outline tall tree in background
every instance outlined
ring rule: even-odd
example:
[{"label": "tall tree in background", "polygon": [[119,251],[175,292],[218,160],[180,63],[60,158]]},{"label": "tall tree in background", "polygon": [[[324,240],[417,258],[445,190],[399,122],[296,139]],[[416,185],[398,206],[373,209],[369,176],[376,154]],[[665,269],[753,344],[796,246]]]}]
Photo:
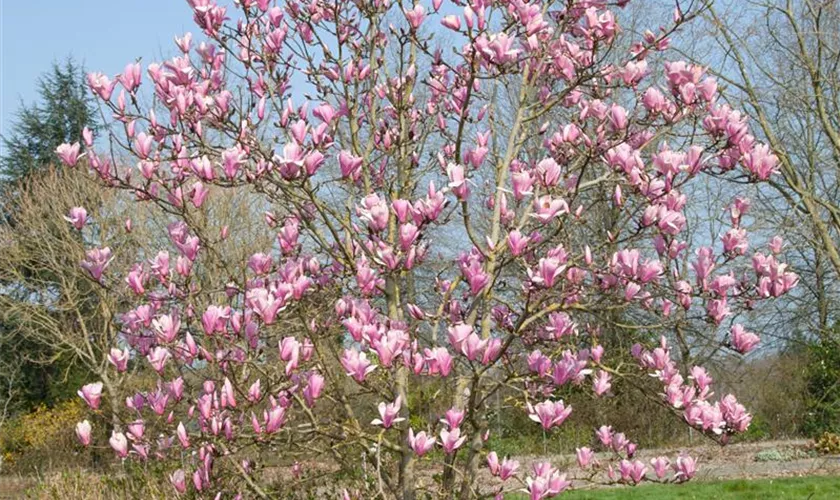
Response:
[{"label": "tall tree in background", "polygon": [[11,128],[10,134],[2,137],[3,151],[0,161],[0,175],[6,186],[14,185],[34,170],[50,164],[57,164],[55,150],[57,146],[74,138],[79,137],[85,127],[95,130],[97,123],[94,106],[84,86],[84,68],[69,56],[63,63],[53,63],[52,68],[41,76],[37,83],[39,98],[37,102],[29,104],[22,103]]},{"label": "tall tree in background", "polygon": [[[84,80],[85,70],[69,56],[63,63],[56,63],[37,80],[38,100],[30,104],[22,103],[8,134],[1,137],[3,147],[0,159],[0,197],[4,202],[0,212],[0,232],[11,232],[22,222],[19,202],[25,198],[35,172],[44,171],[51,165],[60,166],[55,151],[58,145],[82,133],[84,128],[96,129],[95,107],[86,90]],[[4,388],[0,406],[12,412],[33,408],[41,404],[48,404],[72,395],[73,391],[67,392],[62,381],[74,366],[57,356],[53,347],[15,333],[21,327],[5,315],[0,315],[0,346],[5,352],[0,358],[0,379]],[[15,269],[25,274],[26,278],[40,283],[58,283],[55,275],[45,274],[42,269]],[[5,277],[0,277],[0,287],[4,292],[20,288],[21,283],[8,281]],[[24,299],[33,304],[45,302],[32,295]],[[4,403],[16,399],[17,404],[10,406]],[[10,241],[4,240],[2,245],[6,251]],[[42,234],[42,240],[54,235]]]}]

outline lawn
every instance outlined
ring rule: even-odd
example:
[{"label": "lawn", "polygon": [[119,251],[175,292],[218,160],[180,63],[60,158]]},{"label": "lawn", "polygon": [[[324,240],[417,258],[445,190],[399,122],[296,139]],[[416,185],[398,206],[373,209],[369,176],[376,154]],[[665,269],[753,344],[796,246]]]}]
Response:
[{"label": "lawn", "polygon": [[[811,476],[813,477],[752,480],[737,480],[706,482],[696,482],[679,485],[645,485],[633,488],[615,488],[583,491],[572,491],[558,497],[564,500],[581,500],[686,499],[742,500],[799,499],[840,499],[840,477],[824,476]],[[528,498],[524,495],[516,498]]]}]

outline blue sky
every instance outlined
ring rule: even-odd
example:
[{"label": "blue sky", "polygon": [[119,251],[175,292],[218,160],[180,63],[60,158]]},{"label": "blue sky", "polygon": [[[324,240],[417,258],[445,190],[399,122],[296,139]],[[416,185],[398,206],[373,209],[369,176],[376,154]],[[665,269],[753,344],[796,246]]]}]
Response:
[{"label": "blue sky", "polygon": [[69,55],[82,62],[88,71],[100,71],[112,75],[120,73],[126,64],[141,56],[146,63],[174,53],[173,37],[190,30],[197,35],[199,30],[193,24],[191,10],[185,0],[41,0],[37,2],[28,0],[0,0],[0,131],[5,134],[22,98],[27,104],[37,97],[34,86],[39,75],[48,69],[53,61],[60,60]]}]

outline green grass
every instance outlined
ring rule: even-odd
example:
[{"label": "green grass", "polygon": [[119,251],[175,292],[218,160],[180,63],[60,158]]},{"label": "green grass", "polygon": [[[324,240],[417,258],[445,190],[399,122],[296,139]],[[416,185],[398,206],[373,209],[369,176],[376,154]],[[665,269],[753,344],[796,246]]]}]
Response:
[{"label": "green grass", "polygon": [[[627,487],[592,490],[570,491],[557,498],[565,500],[633,500],[643,499],[658,500],[662,499],[733,500],[810,499],[840,499],[840,477],[820,476],[813,477],[752,480],[737,480],[706,482],[697,481],[684,484],[657,485],[652,484],[635,487]],[[524,496],[515,498],[528,498]]]}]

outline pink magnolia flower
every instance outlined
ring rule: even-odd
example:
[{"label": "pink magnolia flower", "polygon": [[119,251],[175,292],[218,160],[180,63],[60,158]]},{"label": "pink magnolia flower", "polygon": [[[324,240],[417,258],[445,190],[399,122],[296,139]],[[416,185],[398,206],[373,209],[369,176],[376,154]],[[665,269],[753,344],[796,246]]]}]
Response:
[{"label": "pink magnolia flower", "polygon": [[186,478],[185,473],[182,469],[178,469],[171,473],[169,477],[171,483],[175,489],[179,494],[184,494],[186,491]]},{"label": "pink magnolia flower", "polygon": [[175,42],[179,49],[184,53],[189,53],[191,49],[192,33],[188,32],[181,37],[175,37]]},{"label": "pink magnolia flower", "polygon": [[[536,170],[539,178],[543,185],[547,187],[555,187],[559,182],[562,170],[555,160],[551,158],[547,158],[540,161],[537,165]],[[564,127],[564,140],[567,142],[575,142],[580,131],[576,125],[568,125]]]},{"label": "pink magnolia flower", "polygon": [[404,12],[409,24],[413,30],[417,30],[425,19],[425,10],[422,5],[416,4],[413,9],[409,10],[405,10]]},{"label": "pink magnolia flower", "polygon": [[176,431],[176,435],[182,447],[185,449],[189,448],[190,444],[189,437],[185,427],[182,422],[179,422]]},{"label": "pink magnolia flower", "polygon": [[424,430],[415,435],[413,429],[409,428],[408,439],[409,445],[417,456],[421,457],[433,449],[436,442],[435,438],[428,436]]},{"label": "pink magnolia flower", "polygon": [[488,340],[482,340],[473,330],[461,344],[462,348],[462,353],[471,361],[475,361],[485,349],[488,343]]},{"label": "pink magnolia flower", "polygon": [[455,15],[447,15],[441,20],[441,24],[445,27],[454,31],[459,31],[461,27],[461,21],[459,17]]},{"label": "pink magnolia flower", "polygon": [[508,235],[507,239],[507,243],[512,255],[517,256],[521,255],[524,250],[527,246],[529,242],[529,238],[524,236],[517,230],[512,230]]},{"label": "pink magnolia flower", "polygon": [[126,437],[122,432],[112,431],[112,434],[109,440],[109,444],[119,457],[124,458],[128,455],[128,441]]},{"label": "pink magnolia flower", "polygon": [[721,237],[725,254],[743,255],[746,253],[748,246],[748,242],[746,230],[742,228],[735,228],[731,229]]},{"label": "pink magnolia flower", "polygon": [[387,202],[374,193],[367,196],[363,199],[358,211],[360,218],[367,223],[369,228],[374,231],[381,231],[387,228],[390,215]]},{"label": "pink magnolia flower", "polygon": [[747,430],[752,420],[752,415],[746,412],[746,408],[738,402],[733,394],[728,394],[718,403],[728,428],[736,432],[743,432]]},{"label": "pink magnolia flower", "polygon": [[463,201],[466,200],[470,192],[468,184],[465,175],[463,166],[458,164],[450,163],[446,168],[446,173],[449,178],[449,182],[448,186],[459,200]]},{"label": "pink magnolia flower", "polygon": [[164,347],[156,346],[150,350],[147,359],[154,369],[161,375],[168,360],[171,358],[170,350]]},{"label": "pink magnolia flower", "polygon": [[487,459],[488,466],[490,473],[494,476],[498,476],[500,469],[500,465],[496,451],[492,451],[488,454]]},{"label": "pink magnolia flower", "polygon": [[101,281],[104,271],[108,266],[112,259],[111,249],[108,246],[103,248],[95,248],[91,249],[86,252],[86,259],[81,263],[81,267],[89,272],[90,275],[97,281]]},{"label": "pink magnolia flower", "polygon": [[450,430],[442,429],[440,432],[440,441],[444,450],[447,455],[452,453],[462,445],[465,441],[466,437],[461,435],[459,427]]},{"label": "pink magnolia flower", "polygon": [[533,178],[528,170],[520,170],[512,174],[511,177],[514,195],[515,200],[520,201],[526,196],[533,194],[533,186],[535,179]]},{"label": "pink magnolia flower", "polygon": [[260,400],[262,395],[261,388],[261,382],[259,378],[249,387],[248,395],[247,397],[250,402],[256,402]]},{"label": "pink magnolia flower", "polygon": [[571,481],[566,481],[566,474],[560,474],[558,470],[546,462],[540,462],[533,465],[534,478],[530,476],[526,478],[526,488],[521,491],[528,493],[531,500],[540,500],[544,498],[549,498],[560,494],[571,486]]},{"label": "pink magnolia flower", "polygon": [[379,403],[378,410],[381,418],[374,419],[371,423],[373,425],[381,426],[387,429],[391,427],[393,424],[406,420],[403,418],[398,416],[401,408],[401,398],[399,395],[394,402],[386,404],[385,402]]},{"label": "pink magnolia flower", "polygon": [[541,258],[538,264],[538,270],[535,272],[529,272],[529,276],[532,282],[543,286],[547,288],[553,287],[556,279],[561,276],[566,267],[564,264],[563,266],[558,258]]},{"label": "pink magnolia flower", "polygon": [[72,167],[76,165],[80,156],[80,144],[77,142],[72,144],[65,143],[58,146],[55,151],[56,154],[65,166]]},{"label": "pink magnolia flower", "polygon": [[455,429],[459,427],[463,421],[465,415],[465,411],[454,407],[446,411],[444,418],[439,421],[445,424],[450,429]]},{"label": "pink magnolia flower", "polygon": [[597,374],[593,382],[593,390],[597,396],[601,396],[607,392],[611,387],[610,378],[611,380],[611,376],[607,371],[600,370]]},{"label": "pink magnolia flower", "polygon": [[133,440],[142,440],[145,430],[145,423],[141,420],[136,420],[125,425],[129,434],[129,438]]},{"label": "pink magnolia flower", "polygon": [[363,162],[363,158],[357,157],[346,151],[341,151],[338,158],[340,170],[343,177],[349,177],[356,181],[361,176],[361,167]]},{"label": "pink magnolia flower", "polygon": [[228,377],[225,377],[221,392],[221,397],[220,401],[222,408],[228,407],[235,408],[237,404],[235,396],[235,392],[232,384]]},{"label": "pink magnolia flower", "polygon": [[590,448],[586,447],[576,448],[576,456],[578,464],[582,468],[587,468],[591,464],[594,457],[594,452]]},{"label": "pink magnolia flower", "polygon": [[619,470],[622,481],[635,484],[637,484],[643,480],[647,471],[647,469],[643,462],[636,460],[632,462],[628,460],[622,460],[619,465]]},{"label": "pink magnolia flower", "polygon": [[368,374],[375,370],[376,366],[371,364],[367,357],[367,354],[354,349],[345,349],[344,354],[341,359],[342,366],[345,368],[347,375],[353,377],[358,383],[363,383]]},{"label": "pink magnolia flower", "polygon": [[91,434],[92,428],[90,423],[87,419],[77,423],[75,430],[77,436],[82,446],[86,447],[90,445],[91,441]]},{"label": "pink magnolia flower", "polygon": [[453,348],[458,352],[463,352],[463,345],[466,340],[473,332],[473,326],[463,323],[459,323],[448,328],[448,339]]},{"label": "pink magnolia flower", "polygon": [[753,149],[744,155],[742,159],[744,167],[758,179],[764,181],[768,180],[772,175],[778,172],[779,159],[776,155],[772,154],[768,145],[760,144],[756,144]]},{"label": "pink magnolia flower", "polygon": [[303,395],[308,407],[313,407],[315,402],[320,396],[325,385],[325,378],[319,373],[315,372],[311,372],[308,377],[307,382],[307,386],[304,391]]},{"label": "pink magnolia flower", "polygon": [[69,211],[68,215],[63,218],[72,224],[72,226],[78,230],[82,230],[87,220],[87,212],[85,208],[81,207],[72,207]]},{"label": "pink magnolia flower", "polygon": [[755,348],[760,341],[759,336],[754,333],[746,331],[746,329],[740,324],[734,324],[730,330],[730,343],[735,350],[742,354],[746,354]]},{"label": "pink magnolia flower", "polygon": [[101,381],[83,386],[77,393],[88,405],[91,409],[95,410],[99,408],[100,404],[103,385]]},{"label": "pink magnolia flower", "polygon": [[105,75],[101,73],[89,73],[87,76],[87,82],[92,91],[105,101],[109,101],[113,91],[117,83],[116,81],[112,81]]},{"label": "pink magnolia flower", "polygon": [[603,446],[608,447],[612,445],[612,443],[614,432],[611,426],[607,426],[603,425],[596,431],[596,435]]},{"label": "pink magnolia flower", "polygon": [[499,472],[499,476],[502,481],[505,481],[511,477],[515,475],[520,465],[518,461],[514,460],[511,460],[507,457],[505,457],[502,462]]},{"label": "pink magnolia flower", "polygon": [[784,241],[781,237],[777,235],[772,238],[768,245],[772,253],[777,255],[777,254],[781,253]]},{"label": "pink magnolia flower", "polygon": [[534,406],[528,403],[527,407],[530,419],[541,424],[544,429],[548,430],[555,426],[561,425],[568,417],[572,411],[572,406],[565,406],[562,400],[555,402],[547,400]]},{"label": "pink magnolia flower", "polygon": [[146,159],[150,157],[154,141],[154,136],[148,135],[144,132],[140,132],[136,137],[134,141],[134,146],[137,156],[142,159]]},{"label": "pink magnolia flower", "polygon": [[693,478],[697,469],[697,463],[695,459],[687,455],[680,455],[672,466],[675,472],[675,478],[679,481],[687,481]]},{"label": "pink magnolia flower", "polygon": [[264,412],[265,432],[268,434],[272,434],[277,432],[284,426],[286,419],[286,409],[281,406],[274,406]]},{"label": "pink magnolia flower", "polygon": [[665,475],[670,464],[669,458],[662,456],[649,460],[658,479],[662,479]]},{"label": "pink magnolia flower", "polygon": [[437,347],[430,349],[425,349],[425,357],[430,375],[439,374],[443,377],[447,377],[451,372],[453,361],[452,357],[448,350],[444,347]]},{"label": "pink magnolia flower", "polygon": [[162,315],[156,319],[153,320],[152,323],[156,331],[156,337],[159,343],[171,343],[176,339],[180,328],[180,317],[176,314],[168,314],[166,315]]},{"label": "pink magnolia flower", "polygon": [[129,63],[125,68],[122,74],[117,77],[117,79],[129,93],[133,93],[140,85],[142,80],[141,67],[139,63]]},{"label": "pink magnolia flower", "polygon": [[111,348],[108,357],[108,361],[115,367],[118,372],[123,372],[127,369],[127,365],[129,358],[129,351],[127,347],[122,350],[115,348]]},{"label": "pink magnolia flower", "polygon": [[569,207],[566,201],[562,199],[555,199],[550,196],[552,195],[544,195],[534,201],[535,210],[532,216],[545,225],[558,215],[569,213]]}]

